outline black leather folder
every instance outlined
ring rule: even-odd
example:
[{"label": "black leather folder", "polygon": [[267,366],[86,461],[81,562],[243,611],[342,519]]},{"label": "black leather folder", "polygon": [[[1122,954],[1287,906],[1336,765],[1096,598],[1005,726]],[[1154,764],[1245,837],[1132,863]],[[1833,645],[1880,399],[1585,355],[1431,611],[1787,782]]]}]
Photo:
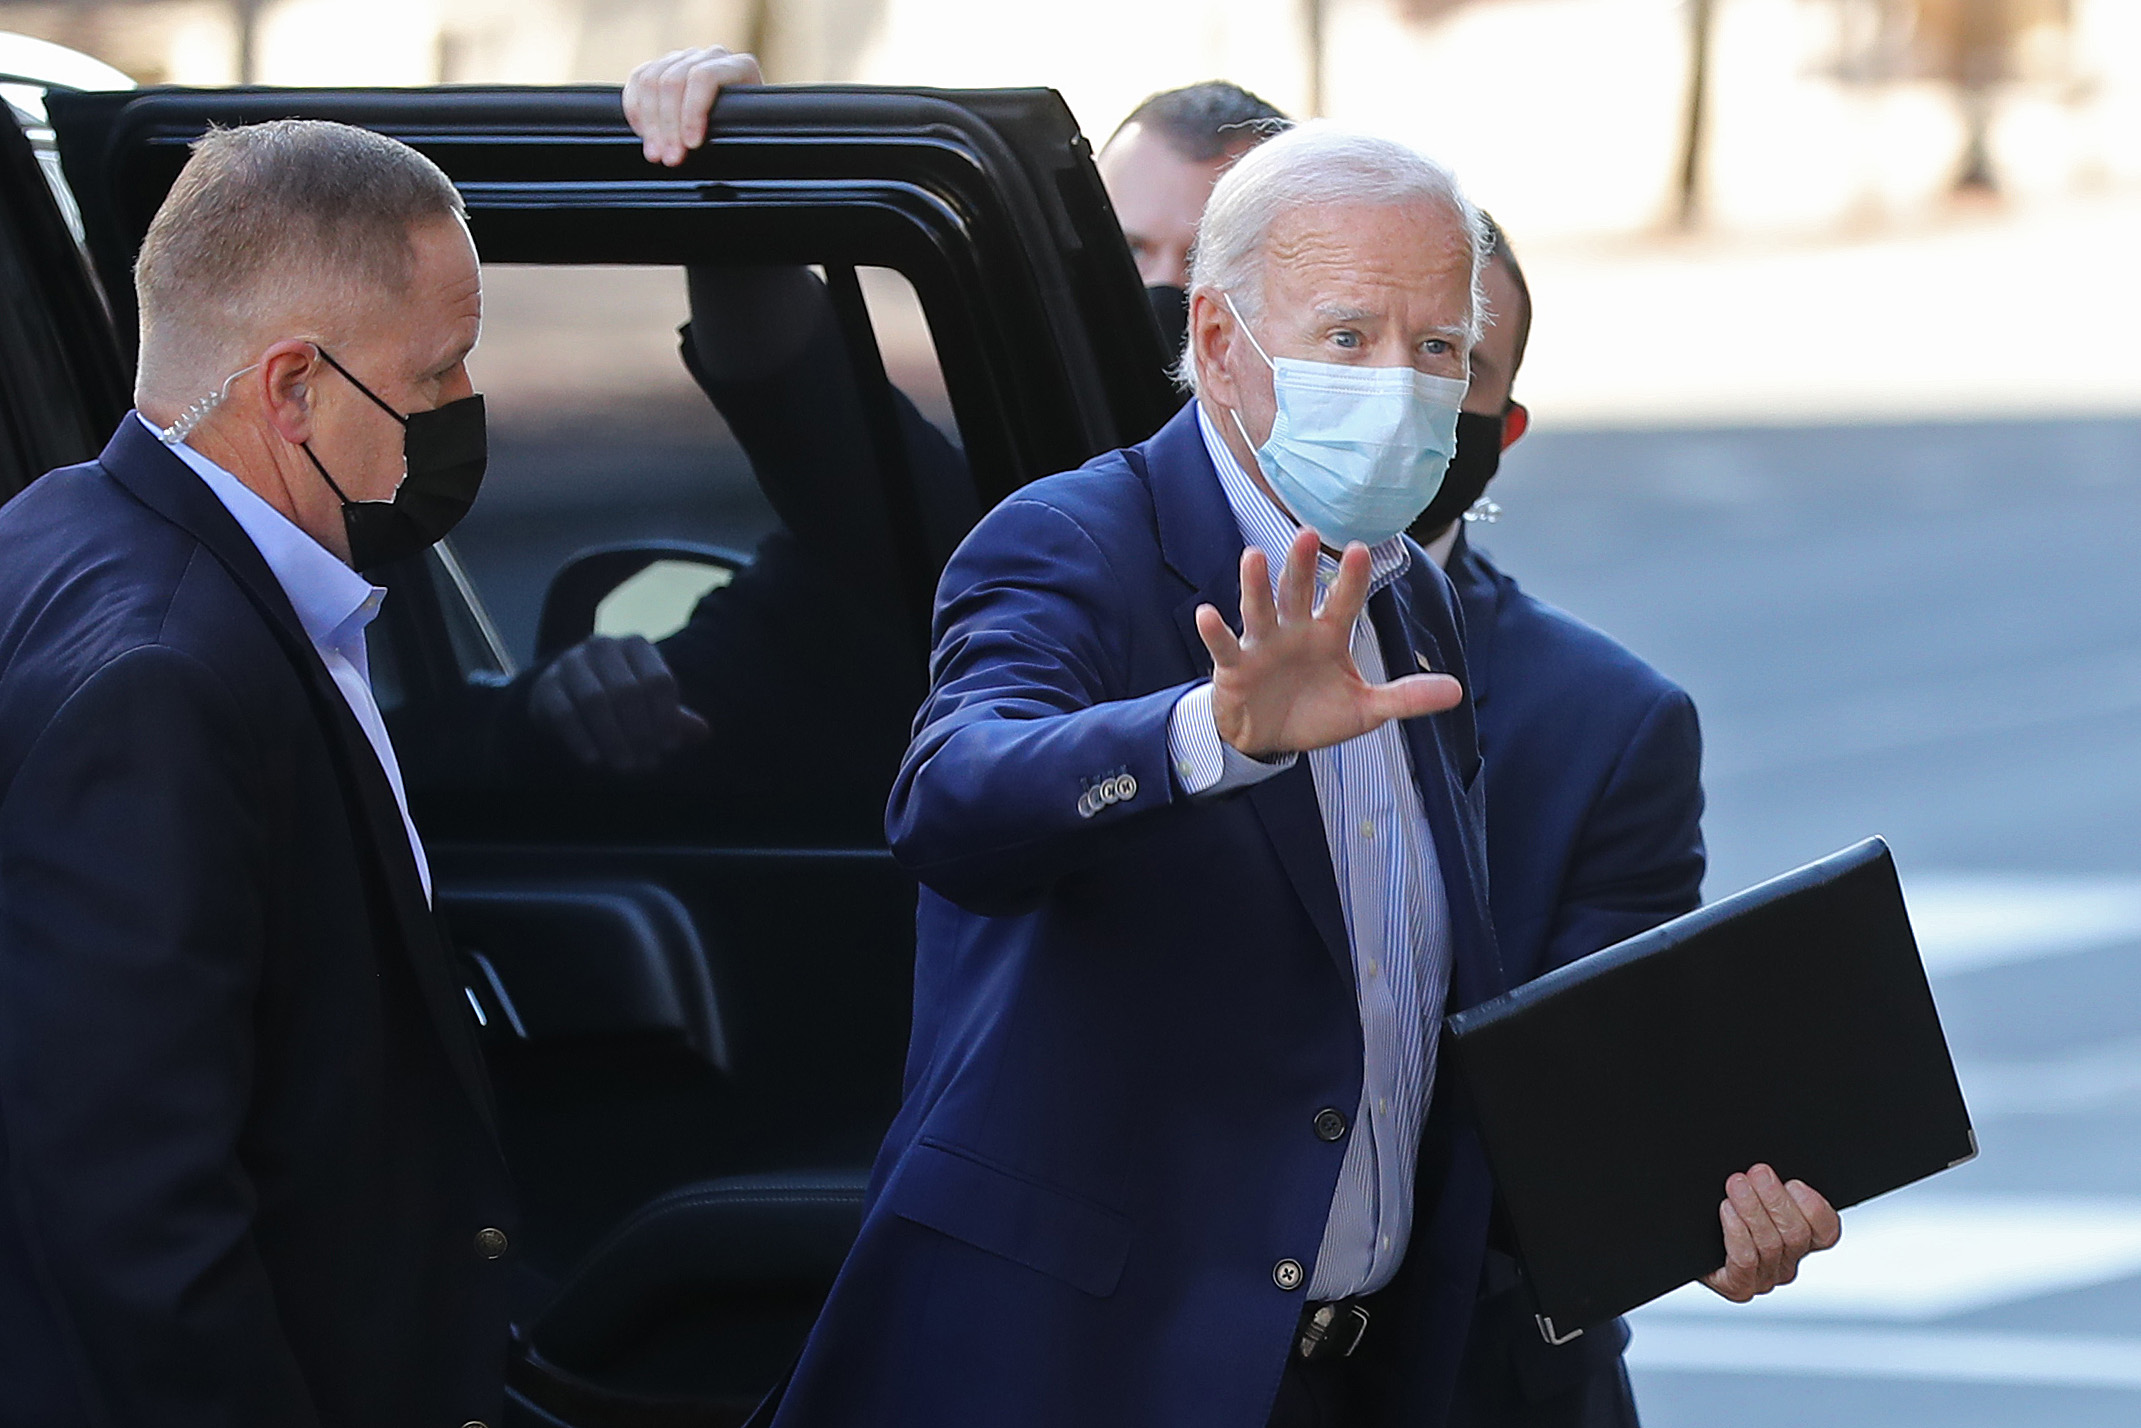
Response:
[{"label": "black leather folder", "polygon": [[1887,846],[1875,838],[1591,955],[1447,1020],[1456,1064],[1474,1108],[1545,1336],[1556,1343],[1714,1270],[1725,1260],[1718,1208],[1728,1175],[1762,1161],[1813,1186],[1841,1210],[1974,1157],[1977,1146]]}]

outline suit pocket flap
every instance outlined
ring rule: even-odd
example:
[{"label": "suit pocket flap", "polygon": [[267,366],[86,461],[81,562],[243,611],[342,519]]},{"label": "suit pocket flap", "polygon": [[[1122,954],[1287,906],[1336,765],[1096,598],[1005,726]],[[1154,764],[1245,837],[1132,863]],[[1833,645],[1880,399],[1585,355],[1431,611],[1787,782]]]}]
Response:
[{"label": "suit pocket flap", "polygon": [[911,1146],[885,1190],[886,1205],[894,1214],[980,1249],[1064,1281],[1090,1295],[1107,1296],[1119,1282],[1131,1234],[1130,1222],[1120,1215],[977,1158],[973,1153],[925,1138]]}]

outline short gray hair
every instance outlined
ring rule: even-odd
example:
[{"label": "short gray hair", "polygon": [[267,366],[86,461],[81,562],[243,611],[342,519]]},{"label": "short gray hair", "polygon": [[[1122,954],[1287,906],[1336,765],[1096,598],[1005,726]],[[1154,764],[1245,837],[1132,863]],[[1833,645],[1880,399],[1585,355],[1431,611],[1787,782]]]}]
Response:
[{"label": "short gray hair", "polygon": [[438,166],[405,144],[361,128],[320,120],[289,119],[210,131],[194,144],[191,157],[151,222],[135,265],[145,384],[152,363],[230,360],[232,346],[254,335],[246,330],[271,304],[296,298],[308,282],[344,283],[356,290],[400,294],[414,276],[412,230],[427,222],[464,217],[464,201]]},{"label": "short gray hair", "polygon": [[[1446,207],[1460,222],[1471,250],[1471,311],[1467,329],[1467,343],[1478,341],[1488,316],[1481,277],[1493,243],[1482,212],[1467,198],[1450,170],[1406,144],[1325,121],[1306,121],[1244,153],[1219,179],[1203,211],[1191,260],[1190,289],[1228,293],[1245,319],[1261,317],[1263,306],[1263,264],[1270,231],[1282,215],[1297,208],[1328,203],[1404,206],[1423,202]],[[1194,367],[1185,353],[1181,376],[1194,387]]]}]

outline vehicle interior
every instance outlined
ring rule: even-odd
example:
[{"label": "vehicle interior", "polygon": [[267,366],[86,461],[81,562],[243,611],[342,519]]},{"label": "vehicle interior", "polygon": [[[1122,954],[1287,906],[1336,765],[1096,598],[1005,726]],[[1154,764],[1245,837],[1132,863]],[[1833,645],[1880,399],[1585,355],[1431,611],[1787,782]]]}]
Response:
[{"label": "vehicle interior", "polygon": [[[46,102],[89,260],[38,176],[34,126],[1,126],[11,192],[0,216],[0,494],[95,449],[125,408],[133,247],[203,127],[296,114],[366,124],[424,149],[457,181],[485,267],[486,334],[470,366],[490,410],[491,461],[482,499],[447,545],[378,577],[392,592],[372,638],[372,666],[488,1058],[523,1207],[513,1405],[519,1422],[583,1427],[738,1423],[793,1357],[853,1235],[872,1154],[899,1100],[912,976],[914,887],[885,849],[881,810],[924,684],[931,592],[945,559],[984,509],[1021,484],[1150,433],[1180,401],[1132,264],[1069,112],[1049,91],[762,90],[724,96],[711,143],[674,172],[647,166],[610,90],[56,92]],[[654,642],[710,734],[648,773],[584,765],[542,722],[529,691],[545,661],[591,637]]]}]

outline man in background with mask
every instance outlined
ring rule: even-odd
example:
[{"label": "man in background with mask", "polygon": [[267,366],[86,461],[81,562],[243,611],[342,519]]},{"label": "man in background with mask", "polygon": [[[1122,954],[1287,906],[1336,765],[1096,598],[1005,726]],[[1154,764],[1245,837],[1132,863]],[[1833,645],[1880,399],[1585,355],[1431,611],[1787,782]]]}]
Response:
[{"label": "man in background with mask", "polygon": [[365,633],[384,595],[361,571],[422,552],[471,502],[484,465],[483,414],[464,365],[480,331],[479,266],[453,185],[406,145],[340,124],[286,121],[208,133],[149,227],[135,270],[142,327],[136,404],[98,460],[44,475],[0,514],[0,1112],[0,1424],[398,1428],[494,1422],[500,1406],[513,1212],[468,1009],[429,904],[430,877],[368,676]]},{"label": "man in background with mask", "polygon": [[[920,881],[915,1012],[904,1104],[878,1159],[860,1236],[788,1386],[761,1418],[794,1428],[932,1423],[1323,1428],[1444,1423],[1480,1285],[1492,1186],[1476,1138],[1437,1075],[1435,1027],[1507,986],[1489,920],[1478,752],[1453,592],[1403,537],[1440,485],[1483,316],[1476,291],[1486,231],[1448,173],[1402,145],[1317,124],[1284,134],[1245,155],[1216,186],[1195,249],[1188,365],[1198,397],[1151,440],[1024,488],[985,517],[951,560],[939,589],[930,690],[886,817],[895,857]],[[1766,1292],[1833,1235],[1834,1211],[1807,1187],[1777,1185],[1754,1203],[1764,1255],[1723,1282],[1734,1293]]]},{"label": "man in background with mask", "polygon": [[1213,186],[1227,167],[1256,144],[1287,128],[1291,122],[1280,110],[1240,86],[1224,81],[1208,81],[1151,95],[1126,117],[1096,156],[1096,166],[1122,228],[1169,353],[1180,354],[1186,338],[1188,272],[1197,224]]},{"label": "man in background with mask", "polygon": [[[1490,224],[1491,257],[1482,275],[1490,322],[1474,350],[1454,460],[1435,499],[1412,526],[1413,537],[1452,578],[1465,618],[1467,656],[1483,760],[1491,910],[1503,969],[1513,986],[1698,907],[1704,868],[1700,735],[1695,709],[1684,692],[1614,640],[1526,594],[1469,542],[1465,513],[1482,499],[1503,451],[1529,427],[1529,412],[1511,396],[1531,325],[1531,295],[1507,237]],[[1491,1248],[1452,1423],[1463,1428],[1634,1428],[1637,1413],[1621,1358],[1629,1333],[1618,1320],[1557,1346],[1538,1333],[1511,1249],[1499,1234]]]}]

